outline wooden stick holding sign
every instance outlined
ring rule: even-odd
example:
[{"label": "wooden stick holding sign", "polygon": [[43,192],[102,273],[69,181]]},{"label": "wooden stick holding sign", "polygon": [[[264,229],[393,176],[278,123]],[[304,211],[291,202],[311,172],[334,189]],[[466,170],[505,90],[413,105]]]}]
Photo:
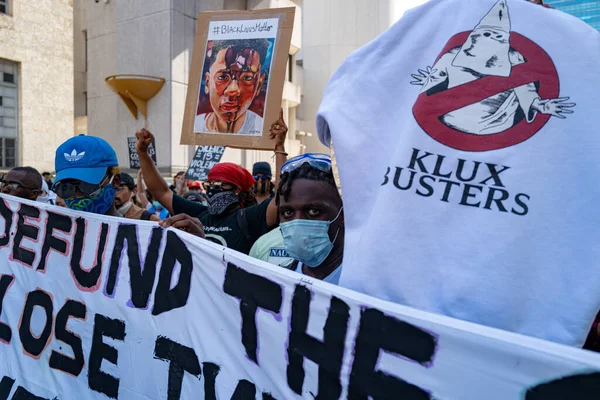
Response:
[{"label": "wooden stick holding sign", "polygon": [[224,11],[199,14],[181,138],[181,144],[196,145],[221,145],[238,148],[273,150],[276,141],[269,135],[269,128],[276,119],[281,104],[285,74],[294,20],[295,8],[274,9],[251,11]]}]

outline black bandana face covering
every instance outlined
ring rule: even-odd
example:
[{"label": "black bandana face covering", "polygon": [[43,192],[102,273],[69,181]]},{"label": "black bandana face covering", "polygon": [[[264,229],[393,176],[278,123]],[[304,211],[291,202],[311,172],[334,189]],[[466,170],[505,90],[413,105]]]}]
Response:
[{"label": "black bandana face covering", "polygon": [[208,212],[213,215],[217,215],[222,213],[226,209],[233,204],[239,202],[238,196],[232,191],[222,191],[208,197]]}]

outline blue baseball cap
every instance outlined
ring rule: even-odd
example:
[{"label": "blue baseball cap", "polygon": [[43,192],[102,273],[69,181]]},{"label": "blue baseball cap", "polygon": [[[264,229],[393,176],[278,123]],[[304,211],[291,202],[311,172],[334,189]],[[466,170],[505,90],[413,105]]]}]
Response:
[{"label": "blue baseball cap", "polygon": [[116,154],[108,142],[101,138],[93,136],[86,136],[82,134],[81,135],[73,137],[61,144],[57,149],[55,157],[55,167],[56,173],[55,182],[59,182],[66,179],[75,179],[94,184],[100,183],[106,174],[109,167],[119,166]]}]

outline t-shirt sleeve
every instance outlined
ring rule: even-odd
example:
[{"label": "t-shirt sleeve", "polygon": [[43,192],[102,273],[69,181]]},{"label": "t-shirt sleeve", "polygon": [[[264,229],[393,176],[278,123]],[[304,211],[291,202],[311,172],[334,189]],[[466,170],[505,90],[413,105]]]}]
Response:
[{"label": "t-shirt sleeve", "polygon": [[174,194],[173,197],[172,206],[174,215],[181,214],[186,214],[192,217],[198,217],[202,213],[208,209],[200,203],[187,200],[180,196]]},{"label": "t-shirt sleeve", "polygon": [[269,199],[258,205],[246,208],[246,215],[248,223],[248,231],[255,242],[257,240],[263,235],[270,231],[269,230],[267,225],[266,218],[267,209],[271,199]]}]

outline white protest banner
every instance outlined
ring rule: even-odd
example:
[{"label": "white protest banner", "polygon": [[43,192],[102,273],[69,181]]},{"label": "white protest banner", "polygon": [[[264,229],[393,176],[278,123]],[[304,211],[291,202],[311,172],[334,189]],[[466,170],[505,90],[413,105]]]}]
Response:
[{"label": "white protest banner", "polygon": [[161,228],[154,223],[77,213],[64,209],[2,196],[0,211],[0,399],[223,399],[366,398],[381,399],[589,399],[598,397],[600,382],[600,355],[439,316],[381,301],[257,261],[186,233]]}]

